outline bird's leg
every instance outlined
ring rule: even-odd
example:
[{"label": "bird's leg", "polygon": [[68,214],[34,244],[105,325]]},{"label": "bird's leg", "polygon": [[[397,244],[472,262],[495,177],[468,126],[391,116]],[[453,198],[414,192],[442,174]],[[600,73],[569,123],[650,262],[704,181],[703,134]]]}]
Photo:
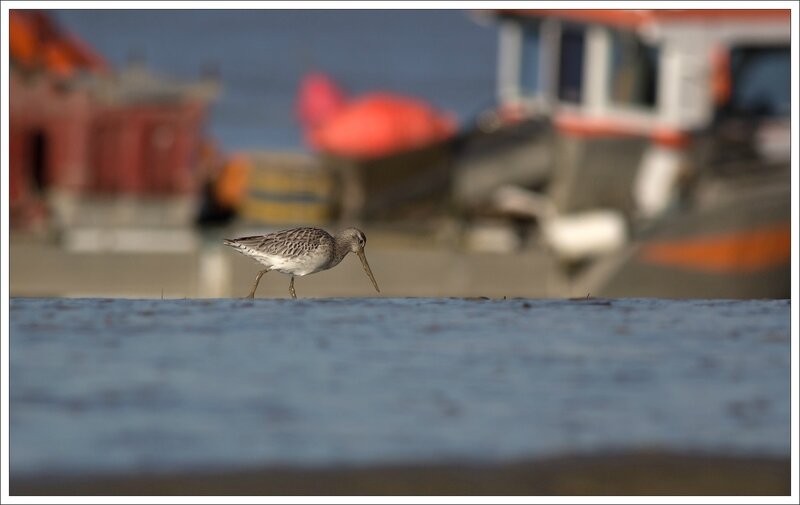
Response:
[{"label": "bird's leg", "polygon": [[259,271],[256,277],[255,282],[251,291],[247,297],[248,298],[254,298],[254,297],[256,290],[261,278],[265,273],[269,271],[269,269],[266,269]]},{"label": "bird's leg", "polygon": [[290,284],[289,287],[290,293],[293,299],[295,299],[297,298],[294,286],[294,276],[291,276]]}]

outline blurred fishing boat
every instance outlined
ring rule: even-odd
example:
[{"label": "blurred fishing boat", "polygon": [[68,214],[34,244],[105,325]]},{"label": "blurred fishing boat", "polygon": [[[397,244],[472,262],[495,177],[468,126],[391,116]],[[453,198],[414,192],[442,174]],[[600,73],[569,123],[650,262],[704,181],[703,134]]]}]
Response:
[{"label": "blurred fishing boat", "polygon": [[[499,10],[479,13],[499,23],[498,108],[483,115],[456,157],[454,200],[468,219],[530,220],[537,233],[535,246],[547,248],[563,264],[575,295],[750,298],[790,296],[790,18],[788,10]],[[488,147],[506,142],[505,149]]]},{"label": "blurred fishing boat", "polygon": [[499,23],[498,104],[454,135],[419,148],[401,150],[367,160],[337,155],[331,162],[350,187],[344,195],[347,217],[385,222],[390,216],[383,209],[409,208],[405,216],[431,216],[454,209],[464,225],[462,244],[468,249],[487,252],[547,251],[560,266],[567,288],[551,294],[630,296],[750,298],[790,296],[790,48],[788,10],[494,10],[475,14]]}]

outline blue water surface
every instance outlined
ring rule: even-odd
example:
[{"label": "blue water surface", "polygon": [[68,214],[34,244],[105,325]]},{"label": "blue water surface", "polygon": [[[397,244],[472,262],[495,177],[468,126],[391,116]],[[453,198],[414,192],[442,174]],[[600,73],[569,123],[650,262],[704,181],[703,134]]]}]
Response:
[{"label": "blue water surface", "polygon": [[16,299],[10,301],[10,442],[12,475],[74,474],[232,468],[260,465],[331,465],[399,462],[504,461],[568,453],[658,449],[788,456],[790,421],[790,308],[788,301],[549,300],[375,299],[231,300]]}]

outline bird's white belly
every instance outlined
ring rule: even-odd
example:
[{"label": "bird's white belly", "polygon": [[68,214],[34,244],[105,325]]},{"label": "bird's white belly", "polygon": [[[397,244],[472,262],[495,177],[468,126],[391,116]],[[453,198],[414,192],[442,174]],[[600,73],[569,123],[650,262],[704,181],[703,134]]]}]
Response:
[{"label": "bird's white belly", "polygon": [[297,276],[303,276],[322,270],[325,263],[325,258],[318,255],[309,254],[303,256],[295,257],[291,257],[272,255],[262,255],[257,258],[258,261],[272,270],[275,270],[285,274],[289,274]]}]

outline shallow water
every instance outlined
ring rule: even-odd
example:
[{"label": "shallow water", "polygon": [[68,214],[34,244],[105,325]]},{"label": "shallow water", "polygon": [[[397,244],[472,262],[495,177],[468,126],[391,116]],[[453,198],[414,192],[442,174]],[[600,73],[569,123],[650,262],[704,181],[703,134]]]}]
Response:
[{"label": "shallow water", "polygon": [[617,449],[663,449],[789,456],[790,310],[789,301],[545,300],[501,300],[369,298],[365,299],[225,300],[18,299],[10,300],[10,427],[11,471],[15,476],[245,467],[258,464],[314,465],[436,461],[490,461]]}]

